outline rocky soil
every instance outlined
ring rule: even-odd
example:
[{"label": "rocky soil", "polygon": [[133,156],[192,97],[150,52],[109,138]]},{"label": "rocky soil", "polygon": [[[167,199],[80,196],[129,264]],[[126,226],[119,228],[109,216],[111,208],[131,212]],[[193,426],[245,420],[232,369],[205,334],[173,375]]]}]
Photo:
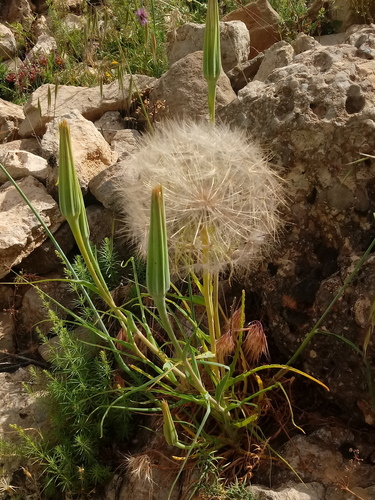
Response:
[{"label": "rocky soil", "polygon": [[[301,34],[290,44],[279,39],[278,16],[266,0],[257,0],[227,16],[221,25],[223,70],[217,85],[217,118],[243,130],[264,149],[286,183],[289,201],[284,211],[285,229],[278,245],[248,281],[234,286],[245,287],[253,299],[246,312],[253,319],[262,319],[272,351],[282,363],[290,358],[350,275],[375,236],[375,24],[352,24],[356,20],[342,1],[337,8],[346,31],[318,39]],[[324,394],[311,385],[298,390],[297,404],[307,408],[298,412],[300,426],[307,422],[308,435],[297,435],[284,445],[281,454],[302,478],[301,484],[289,471],[274,469],[271,481],[267,472],[260,472],[250,489],[257,500],[370,500],[375,498],[375,412],[368,386],[368,375],[375,376],[375,343],[370,340],[366,352],[368,371],[363,361],[363,343],[371,324],[370,311],[374,296],[375,261],[372,254],[335,304],[322,328],[302,354],[298,366],[329,386],[331,392]],[[70,123],[77,173],[86,200],[93,241],[98,242],[111,233],[112,214],[116,211],[116,187],[127,174],[128,157],[139,148],[140,131],[125,128],[131,104],[130,77],[126,77],[121,88],[117,82],[94,88],[63,86],[41,85],[23,107],[0,100],[0,160],[32,202],[66,253],[75,245],[56,203],[57,125],[63,117]],[[32,428],[41,424],[44,415],[20,384],[28,378],[27,364],[31,358],[34,364],[45,365],[42,357],[29,348],[35,338],[35,327],[46,315],[37,293],[4,283],[13,279],[12,270],[45,278],[61,276],[61,265],[42,229],[6,176],[0,173],[0,372],[1,386],[0,433],[11,437],[9,422]],[[168,44],[169,70],[159,79],[137,74],[133,77],[139,91],[149,94],[149,110],[158,107],[156,127],[168,118],[207,120],[207,89],[202,74],[203,26],[187,23],[171,35]],[[3,9],[0,27],[0,57],[9,61],[16,55],[14,37],[6,23],[21,20],[31,8],[37,14],[43,11],[43,2],[15,0]],[[105,499],[126,498],[130,492],[136,500],[146,498],[143,484],[133,484],[118,475],[105,494]],[[69,306],[70,297],[61,284],[49,283],[48,294]],[[152,500],[166,500],[163,477],[150,493]],[[0,461],[10,479],[21,462]],[[49,51],[54,43],[42,33],[37,50]],[[343,337],[358,347],[354,349],[327,331]],[[0,488],[0,498],[10,498]],[[48,333],[48,323],[43,324],[44,333]]]}]

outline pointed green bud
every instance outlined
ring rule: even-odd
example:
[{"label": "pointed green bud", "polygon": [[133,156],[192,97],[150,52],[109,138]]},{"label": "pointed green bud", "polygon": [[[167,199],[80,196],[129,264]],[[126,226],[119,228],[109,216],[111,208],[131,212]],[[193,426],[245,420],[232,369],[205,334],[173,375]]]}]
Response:
[{"label": "pointed green bud", "polygon": [[221,71],[220,31],[218,0],[208,0],[207,9],[207,14],[204,41],[203,66],[203,73],[208,85],[208,102],[211,122],[214,122],[215,118],[215,107],[216,85],[218,79]]},{"label": "pointed green bud", "polygon": [[59,204],[61,213],[67,220],[72,229],[78,225],[82,235],[85,239],[89,237],[89,231],[83,198],[75,168],[72,150],[69,125],[65,119],[59,125],[59,178],[58,182]]},{"label": "pointed green bud", "polygon": [[178,436],[168,404],[166,400],[161,400],[161,404],[163,416],[163,430],[164,436],[168,445],[173,446],[178,446]]},{"label": "pointed green bud", "polygon": [[149,233],[147,259],[146,281],[148,292],[154,300],[165,296],[170,287],[169,259],[168,252],[166,222],[162,186],[158,185],[153,189],[151,199],[150,228]]}]

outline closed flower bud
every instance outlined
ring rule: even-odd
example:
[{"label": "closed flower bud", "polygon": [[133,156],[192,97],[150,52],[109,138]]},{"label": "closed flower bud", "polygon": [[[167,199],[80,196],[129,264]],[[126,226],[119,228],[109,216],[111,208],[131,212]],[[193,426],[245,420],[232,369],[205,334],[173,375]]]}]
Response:
[{"label": "closed flower bud", "polygon": [[163,430],[164,436],[168,445],[173,446],[177,446],[178,442],[178,436],[168,404],[166,400],[162,400],[161,404],[162,408],[163,418]]}]

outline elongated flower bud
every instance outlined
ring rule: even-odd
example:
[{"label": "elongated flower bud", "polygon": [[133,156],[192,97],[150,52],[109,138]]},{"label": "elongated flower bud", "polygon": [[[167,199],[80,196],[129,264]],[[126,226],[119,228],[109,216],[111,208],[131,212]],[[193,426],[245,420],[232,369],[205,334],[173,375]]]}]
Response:
[{"label": "elongated flower bud", "polygon": [[70,136],[70,130],[69,125],[65,119],[59,125],[59,179],[58,183],[59,203],[61,213],[67,220],[70,226],[77,224],[83,237],[88,239],[89,235],[89,229],[81,190],[75,169]]},{"label": "elongated flower bud", "polygon": [[70,135],[70,129],[66,120],[63,120],[59,125],[59,132],[60,136],[59,141],[59,177],[58,186],[60,211],[64,217],[68,220],[73,217],[78,217],[82,210],[82,195],[75,170]]},{"label": "elongated flower bud", "polygon": [[163,418],[163,430],[164,436],[168,445],[172,446],[176,446],[178,443],[178,436],[168,404],[166,400],[162,400],[161,404],[162,408]]},{"label": "elongated flower bud", "polygon": [[170,287],[169,259],[168,254],[166,223],[162,186],[158,185],[152,191],[151,202],[150,225],[148,245],[147,262],[146,281],[148,292],[154,300],[160,298],[164,297]]},{"label": "elongated flower bud", "polygon": [[216,0],[208,0],[206,23],[204,41],[203,66],[203,73],[208,85],[208,102],[210,117],[210,119],[213,123],[215,119],[215,107],[216,85],[218,79],[221,71],[220,31],[218,1]]}]

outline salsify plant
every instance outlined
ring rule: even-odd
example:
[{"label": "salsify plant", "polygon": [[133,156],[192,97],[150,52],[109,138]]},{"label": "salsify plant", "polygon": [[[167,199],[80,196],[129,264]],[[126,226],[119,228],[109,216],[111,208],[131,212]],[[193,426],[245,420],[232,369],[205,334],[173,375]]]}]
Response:
[{"label": "salsify plant", "polygon": [[[137,279],[139,314],[135,314],[130,307],[116,305],[90,249],[86,216],[73,164],[67,123],[63,121],[60,125],[60,163],[59,194],[62,210],[71,226],[82,255],[93,277],[94,285],[90,285],[107,304],[110,316],[117,319],[121,332],[116,341],[122,352],[135,361],[124,368],[124,360],[121,356],[124,382],[118,388],[119,396],[106,410],[103,419],[112,409],[122,407],[128,411],[150,412],[161,411],[164,422],[163,430],[167,443],[186,451],[186,460],[193,450],[220,450],[229,446],[238,453],[246,441],[244,455],[249,467],[256,454],[248,447],[265,440],[258,422],[270,402],[265,394],[271,390],[281,391],[290,405],[287,394],[280,381],[273,381],[269,374],[271,369],[288,370],[310,377],[297,369],[277,364],[258,365],[260,357],[267,352],[267,344],[260,322],[245,326],[244,301],[228,320],[219,318],[218,287],[220,273],[226,270],[247,269],[260,259],[264,246],[275,238],[278,216],[278,206],[282,199],[282,190],[276,175],[269,168],[257,148],[249,147],[241,134],[232,133],[225,127],[214,128],[210,125],[170,124],[164,138],[158,133],[151,137],[142,151],[147,151],[147,161],[142,152],[133,157],[133,167],[138,169],[137,184],[121,190],[127,207],[132,207],[129,223],[135,218],[132,234],[139,241],[147,260],[146,290],[143,294]],[[186,298],[175,288],[175,294],[170,298],[170,257],[173,264],[173,273],[189,275],[197,294],[189,293]],[[151,295],[156,308],[155,312],[144,304],[144,295]],[[156,176],[165,186],[166,200],[164,204],[163,188],[150,173],[157,164]],[[206,310],[205,318],[201,321],[197,318],[196,307],[200,305]],[[235,146],[226,153],[223,145],[229,137]],[[134,385],[135,374],[141,374],[146,382]],[[119,352],[111,340],[108,347],[118,358]],[[173,179],[167,172],[167,165],[174,170]],[[141,405],[135,396],[144,395]],[[168,141],[172,150],[164,151]],[[151,202],[146,201],[151,190]],[[155,319],[157,327],[151,326]]]}]

